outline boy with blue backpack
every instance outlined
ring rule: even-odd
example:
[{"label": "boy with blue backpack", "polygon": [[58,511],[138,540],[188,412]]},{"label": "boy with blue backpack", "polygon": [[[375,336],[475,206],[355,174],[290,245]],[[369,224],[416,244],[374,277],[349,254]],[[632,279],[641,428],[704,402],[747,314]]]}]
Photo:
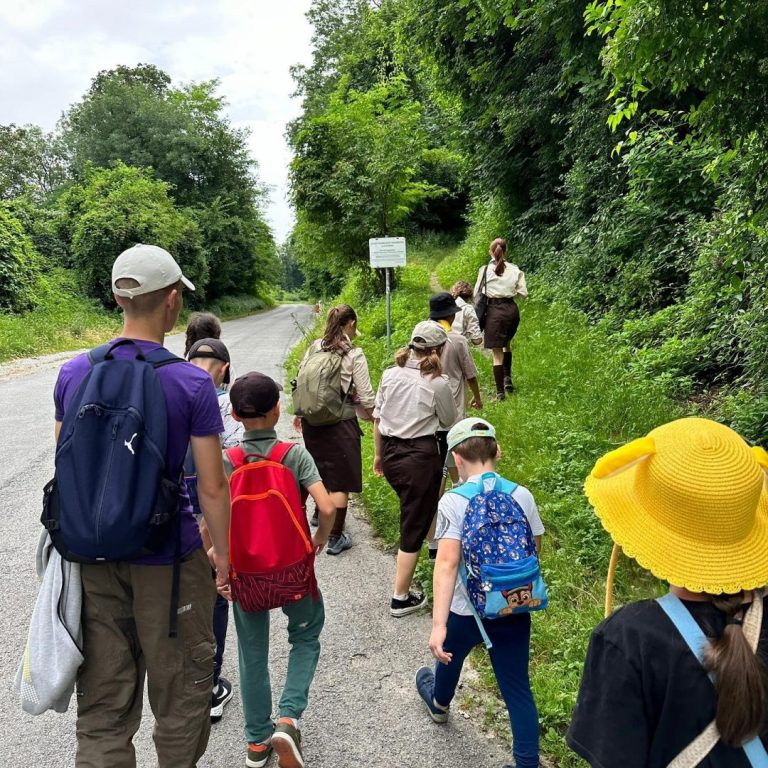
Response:
[{"label": "boy with blue backpack", "polygon": [[[56,475],[47,487],[42,521],[63,558],[80,563],[83,592],[83,662],[77,680],[77,768],[135,768],[136,760],[132,739],[140,726],[145,676],[150,704],[155,718],[154,736],[159,768],[194,768],[205,751],[209,735],[214,651],[212,620],[215,593],[211,567],[216,570],[216,585],[224,591],[228,584],[229,491],[221,457],[219,434],[223,428],[214,384],[209,374],[163,348],[165,334],[174,327],[183,304],[182,291],[194,289],[170,253],[156,246],[139,244],[120,253],[112,268],[112,290],[124,314],[122,335],[109,343],[72,359],[61,368],[55,388]],[[190,443],[197,471],[199,503],[213,544],[206,554],[183,481],[183,462]]]},{"label": "boy with blue backpack", "polygon": [[416,687],[434,723],[446,723],[465,658],[474,647],[484,641],[489,650],[492,666],[511,719],[515,768],[535,768],[538,764],[538,716],[529,681],[530,611],[546,608],[547,598],[539,567],[538,554],[544,530],[531,492],[495,473],[499,452],[494,426],[481,418],[465,418],[448,432],[448,444],[463,483],[440,498],[436,535],[438,550],[434,573],[433,600],[433,628],[429,643],[431,652],[437,660],[434,670],[424,666],[416,672]]}]

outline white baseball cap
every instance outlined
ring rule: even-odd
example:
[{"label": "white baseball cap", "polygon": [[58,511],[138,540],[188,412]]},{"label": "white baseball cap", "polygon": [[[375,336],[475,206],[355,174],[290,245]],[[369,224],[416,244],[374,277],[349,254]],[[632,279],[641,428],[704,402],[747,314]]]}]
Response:
[{"label": "white baseball cap", "polygon": [[[115,295],[130,298],[162,289],[175,284],[180,280],[190,291],[195,291],[195,285],[182,274],[181,269],[169,252],[157,246],[144,244],[137,244],[119,254],[112,267],[112,289]],[[116,281],[129,277],[139,284],[133,288],[117,288]]]}]

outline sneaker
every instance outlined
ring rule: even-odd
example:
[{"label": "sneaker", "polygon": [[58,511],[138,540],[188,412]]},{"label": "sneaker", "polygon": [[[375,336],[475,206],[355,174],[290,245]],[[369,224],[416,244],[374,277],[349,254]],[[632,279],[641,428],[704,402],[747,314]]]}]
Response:
[{"label": "sneaker", "polygon": [[506,393],[510,393],[514,392],[514,386],[512,380],[510,376],[504,376],[504,389]]},{"label": "sneaker", "polygon": [[394,617],[402,617],[410,614],[422,608],[427,602],[426,596],[420,593],[410,592],[407,599],[400,600],[393,597],[391,601],[390,614]]},{"label": "sneaker", "polygon": [[319,523],[319,520],[318,511],[316,507],[312,517],[310,521],[310,525],[313,527],[318,527]]},{"label": "sneaker", "polygon": [[496,401],[499,402],[504,401],[506,398],[506,394],[503,392],[497,392],[495,396]]},{"label": "sneaker", "polygon": [[329,537],[328,543],[326,549],[327,554],[332,555],[337,555],[346,550],[351,548],[352,542],[350,535],[346,532],[342,532],[341,536],[335,536]]},{"label": "sneaker", "polygon": [[301,733],[288,718],[278,718],[271,740],[272,747],[278,756],[278,768],[303,768],[304,764],[301,748]]},{"label": "sneaker", "polygon": [[447,722],[449,713],[448,707],[444,709],[435,705],[433,696],[434,688],[434,672],[428,667],[422,667],[417,671],[415,680],[418,693],[426,705],[429,714],[432,720],[436,723],[442,724]]},{"label": "sneaker", "polygon": [[263,768],[268,761],[272,753],[272,745],[265,743],[257,743],[249,742],[247,746],[246,759],[246,766],[249,768]]},{"label": "sneaker", "polygon": [[226,678],[220,677],[217,687],[213,690],[210,715],[211,722],[217,722],[223,717],[224,706],[233,698],[233,686]]}]

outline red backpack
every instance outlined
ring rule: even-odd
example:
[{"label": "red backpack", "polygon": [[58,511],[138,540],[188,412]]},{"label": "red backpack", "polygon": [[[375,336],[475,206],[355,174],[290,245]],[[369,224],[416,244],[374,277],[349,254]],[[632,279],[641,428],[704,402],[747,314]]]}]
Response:
[{"label": "red backpack", "polygon": [[234,469],[229,479],[231,494],[230,551],[230,583],[233,598],[245,612],[257,612],[280,607],[299,600],[310,594],[317,600],[318,590],[314,572],[315,548],[311,538],[303,502],[299,495],[293,472],[281,462],[295,444],[278,441],[268,456],[245,454],[240,446],[228,449],[226,453]]}]

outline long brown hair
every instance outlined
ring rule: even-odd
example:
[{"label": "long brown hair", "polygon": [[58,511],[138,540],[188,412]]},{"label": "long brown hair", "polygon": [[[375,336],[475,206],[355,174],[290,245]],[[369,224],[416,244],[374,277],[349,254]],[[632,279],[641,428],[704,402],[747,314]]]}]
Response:
[{"label": "long brown hair", "polygon": [[186,356],[194,343],[202,339],[209,338],[219,339],[222,331],[221,324],[218,318],[214,315],[210,313],[196,313],[191,318],[186,329],[186,336],[184,356]]},{"label": "long brown hair", "polygon": [[[740,747],[749,737],[762,733],[768,711],[768,676],[766,668],[760,659],[753,651],[744,633],[739,617],[743,610],[744,592],[733,595],[710,595],[709,600],[718,610],[725,614],[727,623],[723,632],[719,637],[711,638],[705,657],[705,665],[708,671],[714,673],[717,696],[716,724],[723,741],[731,747]],[[753,599],[763,599],[758,592]]]},{"label": "long brown hair", "polygon": [[419,366],[420,372],[423,377],[434,378],[442,374],[442,365],[440,357],[442,351],[442,347],[420,350],[412,349],[409,347],[403,347],[398,350],[395,355],[395,362],[400,367],[404,367],[411,356],[415,359],[420,361]]},{"label": "long brown hair", "polygon": [[494,259],[495,263],[494,270],[497,276],[502,276],[506,268],[505,258],[507,249],[507,241],[501,238],[497,238],[492,241],[489,250],[489,255]]},{"label": "long brown hair", "polygon": [[321,343],[322,349],[335,351],[343,353],[349,351],[351,345],[349,340],[346,337],[343,329],[351,320],[357,320],[357,316],[355,310],[349,305],[344,304],[333,308],[329,311],[323,338]]}]

